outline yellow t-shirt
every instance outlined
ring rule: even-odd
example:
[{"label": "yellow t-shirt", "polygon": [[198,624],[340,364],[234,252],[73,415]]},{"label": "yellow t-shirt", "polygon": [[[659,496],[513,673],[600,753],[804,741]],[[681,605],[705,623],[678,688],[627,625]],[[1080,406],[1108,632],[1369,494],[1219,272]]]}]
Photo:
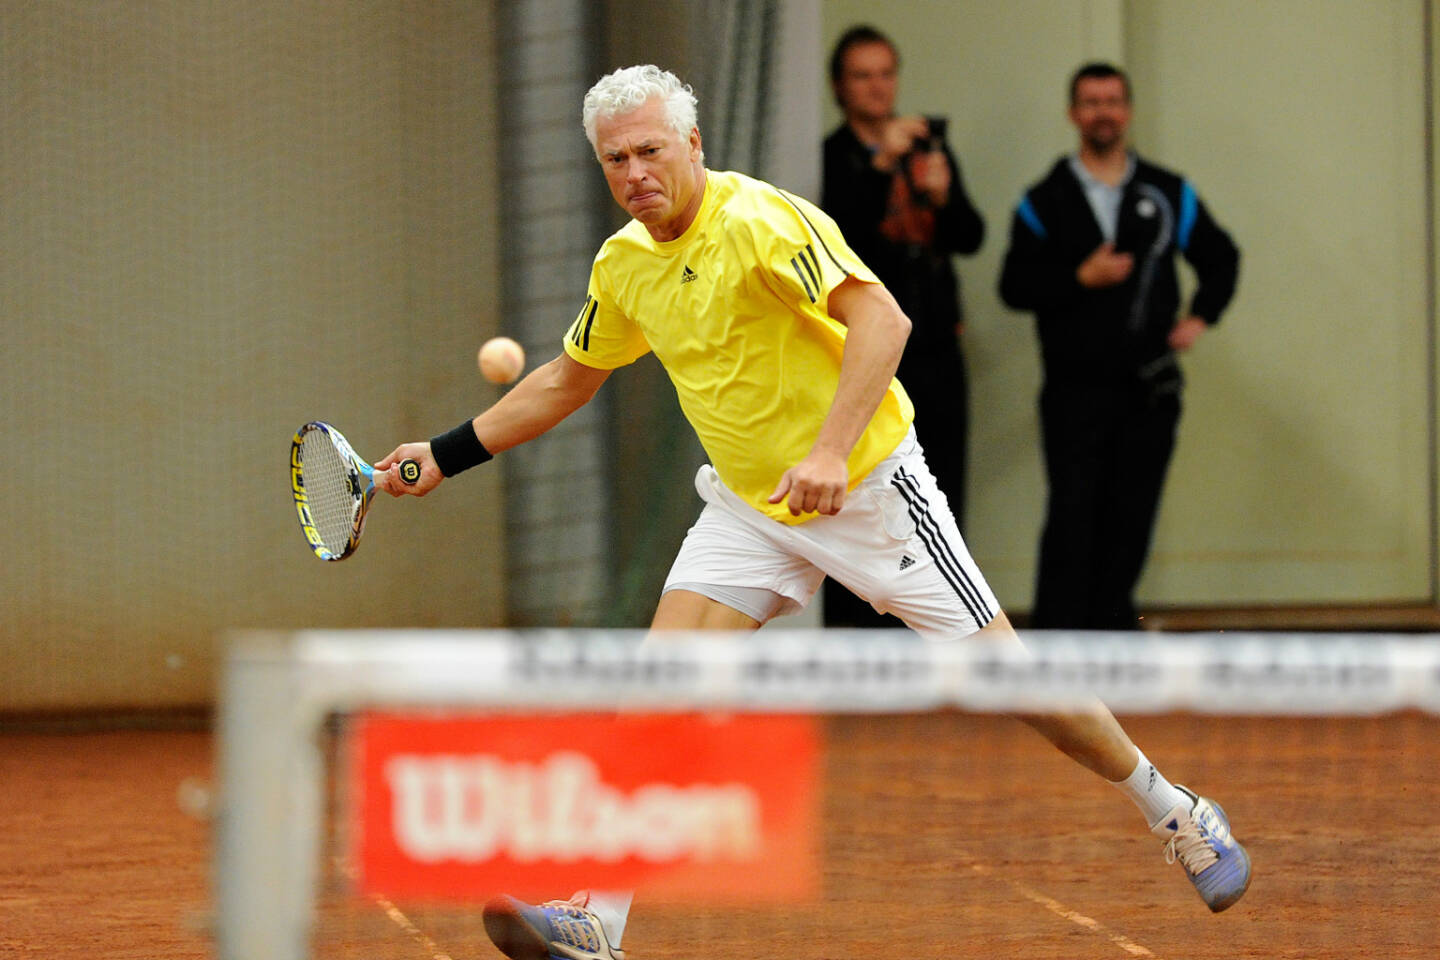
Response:
[{"label": "yellow t-shirt", "polygon": [[[766,502],[784,472],[807,456],[834,398],[847,328],[827,314],[828,294],[847,277],[880,282],[849,248],[833,220],[809,202],[739,173],[709,171],[697,218],[679,239],[659,243],[634,219],[607,240],[594,260],[586,303],[564,339],[564,348],[575,361],[604,370],[623,366],[653,350],[670,376],[682,407],[723,483],[745,501],[776,520],[795,524],[815,515],[791,516],[786,505]],[[847,461],[852,489],[899,444],[913,419],[913,406],[899,383],[894,380]]]}]

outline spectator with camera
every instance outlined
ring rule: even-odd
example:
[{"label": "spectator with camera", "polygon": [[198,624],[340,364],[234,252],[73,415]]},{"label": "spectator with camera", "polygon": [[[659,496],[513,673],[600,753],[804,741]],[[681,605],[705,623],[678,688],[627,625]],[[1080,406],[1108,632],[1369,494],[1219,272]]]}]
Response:
[{"label": "spectator with camera", "polygon": [[[837,42],[829,62],[833,94],[846,119],[825,141],[821,207],[835,219],[855,253],[879,276],[913,324],[897,375],[915,405],[915,428],[925,447],[930,468],[948,500],[958,525],[963,529],[968,435],[968,388],[960,340],[963,316],[952,255],[975,253],[984,239],[984,222],[966,194],[959,167],[946,142],[945,118],[895,115],[900,55],[892,40],[873,27],[861,25],[848,29]],[[899,626],[898,621],[881,616],[834,581],[825,582],[824,621],[827,626]]]}]

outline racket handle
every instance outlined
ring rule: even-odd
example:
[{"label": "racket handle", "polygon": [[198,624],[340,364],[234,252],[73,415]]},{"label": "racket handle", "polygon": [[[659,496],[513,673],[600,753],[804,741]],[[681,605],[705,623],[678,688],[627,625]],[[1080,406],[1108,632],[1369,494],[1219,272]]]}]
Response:
[{"label": "racket handle", "polygon": [[405,458],[396,465],[397,474],[406,485],[414,485],[419,479],[421,475],[421,469],[418,461],[412,458]]}]

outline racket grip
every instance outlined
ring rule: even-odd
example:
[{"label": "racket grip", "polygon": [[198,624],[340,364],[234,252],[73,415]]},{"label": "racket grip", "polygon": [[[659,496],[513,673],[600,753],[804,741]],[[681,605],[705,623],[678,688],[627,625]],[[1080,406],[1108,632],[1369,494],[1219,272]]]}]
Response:
[{"label": "racket grip", "polygon": [[421,469],[418,461],[412,458],[405,458],[396,465],[398,475],[403,482],[407,485],[414,485],[419,479],[421,475]]}]

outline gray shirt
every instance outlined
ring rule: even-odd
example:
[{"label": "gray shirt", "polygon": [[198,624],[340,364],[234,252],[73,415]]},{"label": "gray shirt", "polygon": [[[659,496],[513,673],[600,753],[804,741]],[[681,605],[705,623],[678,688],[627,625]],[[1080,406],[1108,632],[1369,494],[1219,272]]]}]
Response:
[{"label": "gray shirt", "polygon": [[1069,156],[1069,164],[1084,192],[1105,240],[1113,243],[1116,235],[1120,205],[1125,187],[1133,176],[1136,168],[1136,161],[1133,153],[1128,153],[1126,172],[1117,185],[1111,186],[1094,177],[1076,153]]}]

